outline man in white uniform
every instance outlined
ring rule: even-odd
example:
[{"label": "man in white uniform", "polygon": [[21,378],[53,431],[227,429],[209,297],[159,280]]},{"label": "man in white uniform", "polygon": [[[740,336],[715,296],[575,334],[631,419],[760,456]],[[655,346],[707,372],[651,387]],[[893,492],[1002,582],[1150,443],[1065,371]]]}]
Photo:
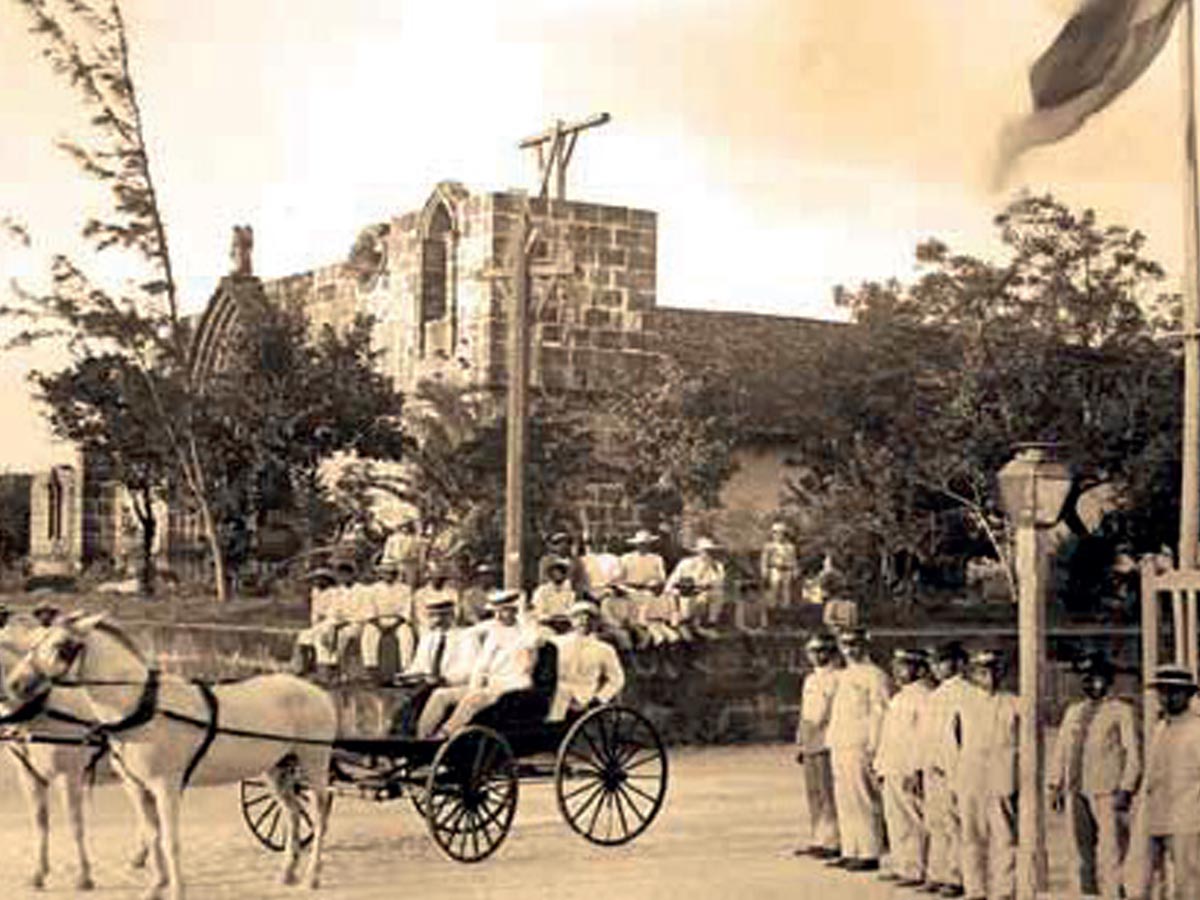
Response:
[{"label": "man in white uniform", "polygon": [[[1165,665],[1157,670],[1151,684],[1159,697],[1163,717],[1155,729],[1147,753],[1144,779],[1133,826],[1126,891],[1130,900],[1149,900],[1153,896],[1178,900],[1194,900],[1200,896],[1200,719],[1191,704],[1198,688],[1190,670]],[[1167,862],[1173,874],[1173,887],[1168,894]],[[1156,895],[1151,892],[1157,883],[1164,892]]]},{"label": "man in white uniform", "polygon": [[916,736],[920,734],[921,718],[927,711],[931,689],[920,677],[925,661],[924,651],[897,648],[893,657],[893,675],[899,690],[890,700],[884,717],[879,744],[874,761],[874,770],[882,784],[883,807],[889,842],[889,872],[880,876],[896,881],[901,887],[915,887],[925,881],[926,847],[921,780],[921,761]]},{"label": "man in white uniform", "polygon": [[[627,542],[634,548],[621,557],[622,587],[630,603],[636,611],[636,619],[641,629],[639,636],[642,646],[679,638],[670,627],[670,622],[674,615],[668,615],[658,599],[666,580],[665,566],[662,556],[651,551],[650,546],[658,539],[648,531],[643,529],[636,532]],[[665,626],[658,628],[650,627],[655,623]],[[672,602],[668,599],[665,607],[670,607]]]},{"label": "man in white uniform", "polygon": [[694,554],[680,561],[667,580],[664,593],[675,593],[677,585],[682,578],[690,578],[697,588],[697,594],[690,597],[680,595],[680,627],[685,631],[693,631],[701,637],[712,638],[720,636],[713,626],[718,624],[724,605],[725,570],[723,563],[714,556],[720,545],[709,537],[700,537],[696,542]]},{"label": "man in white uniform", "polygon": [[[418,724],[418,738],[450,736],[468,724],[475,715],[493,704],[506,693],[532,688],[532,675],[536,657],[537,631],[518,622],[519,590],[502,590],[494,593],[491,602],[496,617],[480,628],[485,629],[485,635],[468,684],[464,687],[438,688],[431,696]],[[448,719],[438,727],[451,705],[455,709]]]},{"label": "man in white uniform", "polygon": [[919,745],[922,751],[922,779],[925,796],[925,822],[928,838],[926,885],[920,890],[951,898],[963,895],[961,864],[961,819],[955,788],[962,745],[961,710],[978,689],[965,676],[967,655],[960,642],[952,641],[934,648],[932,672],[938,683],[930,696],[926,716],[922,717]]},{"label": "man in white uniform", "polygon": [[576,600],[576,593],[568,578],[571,567],[571,561],[565,558],[548,560],[546,568],[548,578],[534,590],[531,600],[531,610],[534,620],[540,625],[554,632],[564,631],[569,625],[569,612]]},{"label": "man in white uniform", "polygon": [[971,657],[971,676],[978,688],[961,710],[962,745],[956,783],[961,820],[963,886],[967,900],[1012,900],[1015,894],[1015,856],[1017,836],[1016,804],[1018,780],[1018,698],[1000,687],[1004,669],[1003,659],[996,651],[980,650]]},{"label": "man in white uniform", "polygon": [[841,840],[842,858],[833,863],[850,871],[873,871],[879,869],[879,857],[882,850],[879,799],[871,769],[873,757],[878,746],[883,717],[891,692],[888,676],[867,656],[867,635],[862,628],[854,628],[839,635],[839,646],[847,665],[838,675],[827,734],[833,772],[835,800]]},{"label": "man in white uniform", "polygon": [[1047,782],[1055,812],[1066,812],[1077,863],[1072,869],[1076,891],[1113,900],[1121,896],[1122,872],[1129,839],[1128,818],[1132,796],[1138,789],[1141,776],[1140,744],[1133,706],[1123,700],[1109,696],[1115,673],[1112,664],[1101,654],[1085,657],[1078,666],[1085,698],[1068,706],[1047,765]]},{"label": "man in white uniform", "polygon": [[829,860],[841,857],[836,806],[834,796],[833,777],[826,732],[829,724],[839,671],[836,640],[829,634],[815,634],[806,642],[806,652],[811,668],[804,680],[801,699],[800,719],[796,735],[797,759],[803,766],[809,825],[809,838],[806,846],[796,851],[796,855],[806,855]]},{"label": "man in white uniform", "polygon": [[600,614],[599,606],[592,601],[577,601],[569,610],[572,632],[553,639],[558,651],[556,689],[547,718],[550,721],[561,721],[570,711],[581,711],[596,703],[608,703],[618,695],[625,685],[624,671],[616,651],[611,645],[595,636],[595,632]]}]

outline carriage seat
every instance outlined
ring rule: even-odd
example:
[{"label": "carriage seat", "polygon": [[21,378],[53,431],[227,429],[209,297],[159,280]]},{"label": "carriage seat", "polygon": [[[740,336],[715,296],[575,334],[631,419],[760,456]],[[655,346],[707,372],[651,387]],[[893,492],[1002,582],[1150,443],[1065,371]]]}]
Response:
[{"label": "carriage seat", "polygon": [[484,725],[502,732],[514,728],[542,723],[548,715],[557,685],[557,647],[549,640],[539,647],[532,675],[533,686],[529,689],[510,692],[504,695],[493,705],[483,710],[472,719],[472,724]]}]

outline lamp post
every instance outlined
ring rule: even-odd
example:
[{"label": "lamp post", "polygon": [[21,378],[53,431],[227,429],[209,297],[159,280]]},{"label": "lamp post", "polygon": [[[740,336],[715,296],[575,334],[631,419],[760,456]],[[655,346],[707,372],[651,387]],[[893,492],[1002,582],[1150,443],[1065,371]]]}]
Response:
[{"label": "lamp post", "polygon": [[998,472],[998,480],[1002,503],[1015,527],[1019,617],[1019,671],[1020,705],[1017,889],[1020,900],[1034,900],[1046,884],[1045,822],[1043,788],[1045,763],[1042,729],[1044,674],[1046,669],[1045,628],[1049,567],[1044,545],[1045,530],[1059,522],[1072,482],[1068,467],[1057,458],[1055,444],[1026,444],[1017,446],[1015,457]]}]

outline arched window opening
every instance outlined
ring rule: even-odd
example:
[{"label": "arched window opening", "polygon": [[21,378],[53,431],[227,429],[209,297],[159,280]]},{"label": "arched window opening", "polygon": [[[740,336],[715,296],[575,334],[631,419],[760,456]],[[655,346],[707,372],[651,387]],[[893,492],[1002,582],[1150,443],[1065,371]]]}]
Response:
[{"label": "arched window opening", "polygon": [[58,541],[62,536],[63,512],[62,508],[63,492],[62,486],[57,472],[52,471],[47,486],[47,536],[50,541]]},{"label": "arched window opening", "polygon": [[445,318],[448,309],[451,218],[444,204],[439,204],[431,217],[423,249],[421,323],[439,321]]}]

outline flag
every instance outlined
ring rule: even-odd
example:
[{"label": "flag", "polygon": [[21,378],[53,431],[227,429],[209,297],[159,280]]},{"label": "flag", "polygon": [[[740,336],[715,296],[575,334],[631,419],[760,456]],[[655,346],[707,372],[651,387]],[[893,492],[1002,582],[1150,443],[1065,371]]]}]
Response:
[{"label": "flag", "polygon": [[1150,66],[1169,36],[1176,15],[1184,0],[1086,0],[1034,65],[1029,76],[1034,109],[1030,115],[1009,124],[1002,130],[996,177],[997,186],[1002,185],[1017,157],[1033,147],[1062,140],[1078,131],[1089,117],[1105,108]]}]

